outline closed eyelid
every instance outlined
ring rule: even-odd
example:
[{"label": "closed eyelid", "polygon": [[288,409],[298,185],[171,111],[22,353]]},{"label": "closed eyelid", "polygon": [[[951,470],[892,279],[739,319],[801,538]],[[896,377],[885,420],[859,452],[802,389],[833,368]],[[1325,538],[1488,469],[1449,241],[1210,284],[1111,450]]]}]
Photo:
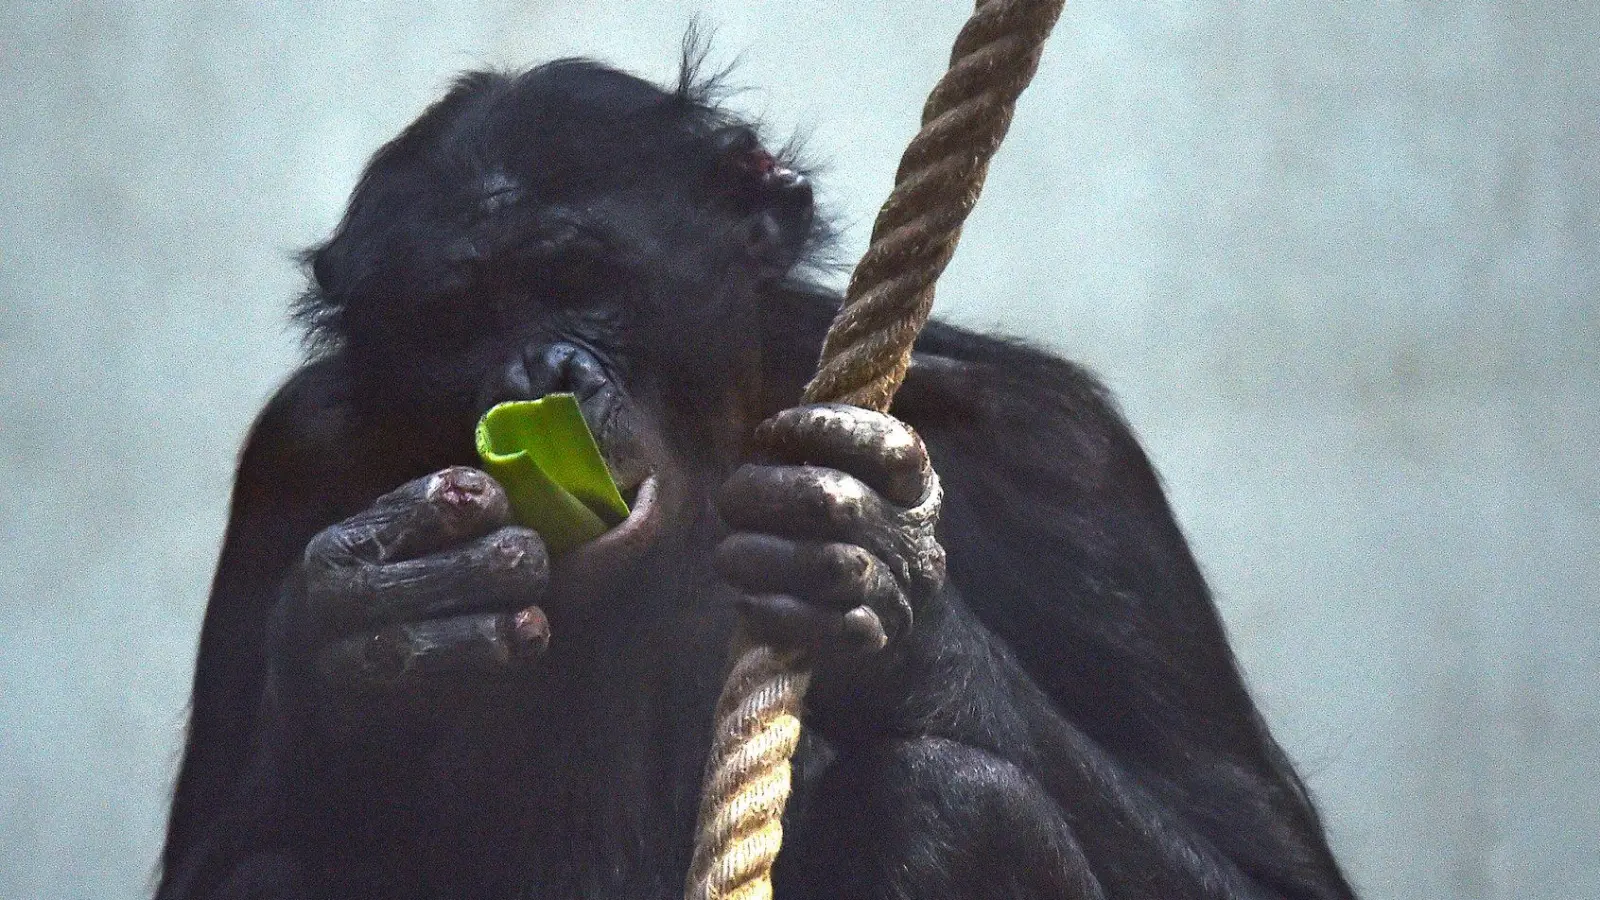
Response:
[{"label": "closed eyelid", "polygon": [[484,177],[478,186],[478,204],[483,211],[490,212],[500,210],[521,200],[525,194],[525,189],[518,181],[501,172],[496,172]]}]

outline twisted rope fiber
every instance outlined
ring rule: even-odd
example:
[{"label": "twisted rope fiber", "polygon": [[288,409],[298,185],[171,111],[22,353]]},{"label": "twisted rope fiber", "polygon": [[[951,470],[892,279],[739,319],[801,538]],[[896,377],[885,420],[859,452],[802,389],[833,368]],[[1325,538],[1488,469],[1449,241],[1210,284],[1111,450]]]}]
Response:
[{"label": "twisted rope fiber", "polygon": [[[954,254],[964,222],[980,194],[989,163],[1009,127],[1017,98],[1035,74],[1045,41],[1063,9],[1064,0],[982,0],[954,43],[950,65],[924,105],[921,128],[901,158],[894,188],[875,221],[869,248],[852,274],[844,303],[826,337],[817,374],[804,391],[802,403],[847,403],[886,412],[909,366],[912,346],[931,311],[935,282]],[[781,845],[781,819],[790,791],[790,761],[799,741],[801,708],[811,676],[803,658],[758,645],[741,651],[724,687],[716,713],[716,740],[709,756],[702,793],[698,831],[685,894],[686,900],[771,900],[771,870]]]}]

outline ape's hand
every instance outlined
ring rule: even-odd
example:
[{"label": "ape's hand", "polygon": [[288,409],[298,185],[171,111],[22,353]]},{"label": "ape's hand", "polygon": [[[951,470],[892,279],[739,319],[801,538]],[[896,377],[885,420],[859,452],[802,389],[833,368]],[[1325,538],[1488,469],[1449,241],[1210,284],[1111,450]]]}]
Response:
[{"label": "ape's hand", "polygon": [[377,500],[372,507],[317,534],[306,550],[299,583],[291,588],[288,630],[296,636],[311,684],[338,699],[361,704],[386,700],[434,705],[449,704],[524,668],[544,650],[550,633],[543,613],[534,603],[545,591],[549,568],[545,547],[535,531],[514,525],[502,487],[480,470],[453,468],[410,482]]},{"label": "ape's hand", "polygon": [[741,601],[747,626],[757,639],[783,647],[875,651],[912,628],[919,608],[944,585],[945,555],[934,534],[942,495],[923,443],[909,427],[891,416],[850,406],[814,405],[784,411],[757,428],[757,446],[772,461],[742,466],[722,488],[718,509],[733,533],[718,548],[715,561],[721,574],[745,595]]}]

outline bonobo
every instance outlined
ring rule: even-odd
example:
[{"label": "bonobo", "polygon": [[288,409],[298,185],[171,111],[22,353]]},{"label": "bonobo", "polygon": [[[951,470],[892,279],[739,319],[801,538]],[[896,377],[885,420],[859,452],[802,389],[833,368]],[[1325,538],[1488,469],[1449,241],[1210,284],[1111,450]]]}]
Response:
[{"label": "bonobo", "polygon": [[[311,357],[265,407],[242,454],[226,538],[200,643],[189,744],[173,803],[160,898],[673,898],[681,891],[692,845],[698,790],[733,625],[742,616],[763,639],[811,651],[817,667],[774,886],[779,898],[1349,898],[1307,793],[1248,697],[1209,594],[1146,459],[1102,388],[1079,368],[1037,349],[935,323],[926,331],[892,416],[830,405],[794,408],[839,297],[811,283],[828,236],[799,163],[767,147],[691,73],[667,91],[590,61],[567,60],[519,74],[471,73],[372,159],[333,238],[307,255],[312,284],[300,305]],[[511,522],[503,489],[474,467],[473,423],[495,401],[574,392],[633,513],[605,536],[552,560],[535,532]]]}]

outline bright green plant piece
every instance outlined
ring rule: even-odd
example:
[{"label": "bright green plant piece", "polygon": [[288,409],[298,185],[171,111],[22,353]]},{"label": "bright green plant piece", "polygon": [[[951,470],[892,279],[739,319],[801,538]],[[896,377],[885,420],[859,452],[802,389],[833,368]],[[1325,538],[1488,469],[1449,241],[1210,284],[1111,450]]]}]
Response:
[{"label": "bright green plant piece", "polygon": [[476,428],[476,446],[486,472],[505,486],[517,522],[538,531],[552,554],[559,554],[596,537],[627,516],[630,510],[621,496],[572,394],[551,394],[537,400],[501,403],[486,412]]}]

